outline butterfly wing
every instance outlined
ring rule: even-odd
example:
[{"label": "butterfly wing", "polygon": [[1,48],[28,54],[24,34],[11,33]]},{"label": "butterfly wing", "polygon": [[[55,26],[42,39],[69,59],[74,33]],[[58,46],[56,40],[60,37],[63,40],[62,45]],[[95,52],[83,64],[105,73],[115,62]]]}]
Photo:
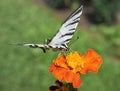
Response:
[{"label": "butterfly wing", "polygon": [[32,48],[40,48],[44,51],[42,52],[46,52],[47,49],[51,48],[51,46],[46,44],[15,44],[19,46],[24,46]]},{"label": "butterfly wing", "polygon": [[83,6],[81,6],[81,7],[74,11],[66,20],[62,25],[62,26],[58,32],[52,39],[50,42],[51,43],[45,44],[16,44],[20,46],[25,46],[33,48],[39,48],[43,49],[44,53],[46,50],[46,49],[50,49],[51,48],[57,50],[67,49],[68,48],[67,45],[68,41],[69,42],[73,35],[80,19],[80,16],[82,13]]},{"label": "butterfly wing", "polygon": [[67,42],[68,44],[71,38],[72,38],[76,28],[80,19],[80,17],[82,13],[83,6],[80,7],[71,14],[62,25],[59,31],[58,32],[53,38],[50,42],[49,45],[58,46],[63,46],[65,49],[67,46]]}]

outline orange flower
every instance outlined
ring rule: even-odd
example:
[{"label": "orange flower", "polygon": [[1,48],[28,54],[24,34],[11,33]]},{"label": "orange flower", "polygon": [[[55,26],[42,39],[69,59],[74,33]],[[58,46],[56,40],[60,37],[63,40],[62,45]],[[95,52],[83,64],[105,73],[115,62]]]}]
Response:
[{"label": "orange flower", "polygon": [[56,78],[60,81],[65,80],[70,83],[73,83],[73,86],[77,88],[78,87],[81,85],[81,81],[80,78],[79,73],[75,73],[71,71],[70,67],[68,67],[66,60],[66,59],[63,55],[59,55],[57,59],[53,61],[53,62],[50,67],[49,71],[53,73]]},{"label": "orange flower", "polygon": [[57,59],[55,60],[54,60],[49,69],[49,71],[53,73],[56,78],[60,81],[65,80],[69,83],[72,83],[73,85],[73,87],[78,88],[80,86],[81,86],[82,83],[80,77],[80,73],[85,74],[87,74],[89,70],[90,71],[91,71],[95,73],[97,72],[102,62],[102,58],[94,51],[91,49],[89,50],[88,50],[86,54],[83,57],[80,53],[76,52],[72,52],[67,55],[68,56],[59,55]]}]

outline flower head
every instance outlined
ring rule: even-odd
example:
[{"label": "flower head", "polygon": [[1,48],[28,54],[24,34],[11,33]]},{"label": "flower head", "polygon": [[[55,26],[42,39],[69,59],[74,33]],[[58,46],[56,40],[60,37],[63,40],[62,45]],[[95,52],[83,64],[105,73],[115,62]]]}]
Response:
[{"label": "flower head", "polygon": [[67,55],[68,56],[61,55],[60,54],[56,60],[54,60],[49,69],[49,71],[53,73],[56,78],[60,81],[65,80],[69,83],[72,83],[73,85],[73,87],[78,88],[80,85],[81,87],[82,82],[80,78],[80,74],[86,74],[90,71],[94,72],[95,73],[97,72],[102,62],[102,58],[94,51],[91,49],[89,50],[88,50],[86,54],[83,57],[80,53],[76,52],[72,52]]}]

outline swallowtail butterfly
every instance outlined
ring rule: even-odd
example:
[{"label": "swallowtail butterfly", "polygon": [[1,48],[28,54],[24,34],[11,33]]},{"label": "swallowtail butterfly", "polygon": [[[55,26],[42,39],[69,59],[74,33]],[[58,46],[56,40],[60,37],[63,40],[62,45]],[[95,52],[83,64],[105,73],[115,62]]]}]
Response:
[{"label": "swallowtail butterfly", "polygon": [[45,52],[46,50],[53,49],[55,51],[59,51],[57,50],[62,51],[68,51],[69,49],[67,45],[73,36],[73,35],[78,24],[79,23],[81,14],[82,14],[83,6],[80,7],[73,12],[64,22],[59,30],[54,37],[49,40],[48,40],[46,44],[17,44],[17,45],[30,47],[33,48],[40,48]]}]

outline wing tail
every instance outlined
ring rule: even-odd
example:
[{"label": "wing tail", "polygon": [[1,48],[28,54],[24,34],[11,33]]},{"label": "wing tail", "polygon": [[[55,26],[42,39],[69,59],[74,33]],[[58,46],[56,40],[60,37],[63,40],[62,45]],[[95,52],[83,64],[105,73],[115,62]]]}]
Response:
[{"label": "wing tail", "polygon": [[24,46],[32,48],[42,48],[46,45],[38,44],[15,44],[18,46]]},{"label": "wing tail", "polygon": [[45,54],[46,50],[50,48],[48,45],[42,44],[13,44],[11,45],[23,46],[33,48],[41,48]]}]

